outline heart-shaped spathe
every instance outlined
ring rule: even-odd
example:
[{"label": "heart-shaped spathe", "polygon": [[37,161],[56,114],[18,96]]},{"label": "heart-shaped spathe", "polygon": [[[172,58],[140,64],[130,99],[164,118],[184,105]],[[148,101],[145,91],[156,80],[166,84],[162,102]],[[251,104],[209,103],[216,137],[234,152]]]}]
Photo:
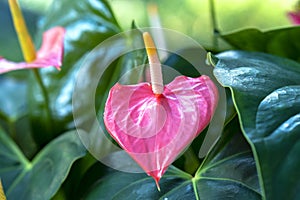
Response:
[{"label": "heart-shaped spathe", "polygon": [[218,97],[218,93],[216,87],[209,77],[204,75],[198,78],[191,78],[183,76],[176,77],[170,84],[164,86],[164,91],[161,95],[154,94],[149,83],[142,83],[135,85],[121,85],[117,83],[111,89],[106,103],[104,115],[104,121],[107,129],[110,134],[118,143],[143,169],[146,173],[154,178],[157,184],[167,168],[178,156],[209,123],[217,105]]},{"label": "heart-shaped spathe", "polygon": [[53,66],[60,70],[60,67],[62,64],[64,45],[64,37],[66,30],[62,27],[55,27],[48,30],[43,34],[43,41],[41,47],[38,51],[36,55],[36,59],[34,61],[30,62],[15,62],[7,60],[1,57],[0,58],[0,74],[11,71],[16,70],[23,69],[40,68]]}]

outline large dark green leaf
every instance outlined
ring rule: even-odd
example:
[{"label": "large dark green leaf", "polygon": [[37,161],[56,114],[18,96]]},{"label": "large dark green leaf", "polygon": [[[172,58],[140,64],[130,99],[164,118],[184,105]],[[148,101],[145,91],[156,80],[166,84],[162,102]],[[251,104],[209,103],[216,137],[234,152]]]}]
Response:
[{"label": "large dark green leaf", "polygon": [[[124,52],[119,55],[120,56],[115,63],[113,63],[107,68],[105,73],[101,78],[99,82],[99,87],[97,88],[96,99],[96,108],[100,118],[101,118],[104,111],[105,104],[109,91],[112,86],[118,82],[122,84],[135,84],[139,82],[143,81],[144,71],[146,67],[147,56],[146,51],[143,47],[144,44],[142,36],[142,31],[138,29],[138,28],[133,20],[132,25],[132,29],[127,33],[129,35],[123,34],[117,39],[121,42],[117,45],[110,44],[115,48],[111,51],[118,52],[114,49],[122,49]],[[99,51],[107,51],[106,48],[110,46],[102,46],[104,47],[97,50]],[[98,58],[98,63],[101,59],[105,59],[106,54],[101,54],[104,56]],[[110,79],[106,77],[110,74],[107,73],[111,73]],[[110,55],[114,55],[112,52]],[[128,49],[128,52],[125,51]]]},{"label": "large dark green leaf", "polygon": [[[63,0],[59,1],[55,1],[43,20],[40,28],[41,32],[53,26],[64,26],[66,29],[65,42],[65,52],[62,70],[58,71],[54,68],[47,68],[39,70],[46,88],[49,104],[46,103],[45,98],[35,80],[32,81],[29,94],[30,112],[32,124],[36,139],[40,144],[44,144],[56,135],[64,131],[74,127],[72,115],[72,99],[73,89],[77,72],[84,57],[96,46],[109,37],[119,32],[120,29],[107,2],[98,0]],[[47,106],[50,110],[51,116],[47,115]],[[111,78],[108,74],[107,78]]]},{"label": "large dark green leaf", "polygon": [[206,160],[196,173],[194,177],[172,166],[168,170],[160,182],[161,192],[158,192],[154,181],[151,177],[141,174],[134,174],[115,171],[99,179],[87,194],[85,199],[107,199],[105,200],[113,199],[117,200],[136,199],[188,199],[234,199],[238,200],[243,199],[261,199],[259,188],[259,184],[256,171],[254,159],[249,146],[239,131],[237,120],[234,120],[228,127],[217,144],[211,152]]},{"label": "large dark green leaf", "polygon": [[86,151],[75,131],[67,132],[54,140],[38,153],[32,161],[28,160],[10,138],[6,134],[4,131],[0,130],[0,178],[3,183],[4,190],[9,200],[17,200],[21,199],[26,200],[39,200],[50,199],[56,192],[66,177],[74,161],[85,155]]},{"label": "large dark green leaf", "polygon": [[236,118],[227,125],[227,126],[221,138],[217,144],[212,150],[196,174],[199,180],[197,184],[198,193],[201,199],[216,199],[220,200],[227,199],[261,199],[259,183],[254,159],[249,145],[243,137]]},{"label": "large dark green leaf", "polygon": [[229,51],[218,55],[218,61],[214,70],[215,75],[222,85],[231,88],[235,104],[245,135],[252,144],[256,159],[257,167],[259,170],[261,186],[263,193],[265,199],[300,199],[300,194],[297,192],[300,187],[300,172],[298,169],[300,166],[299,154],[300,154],[300,83],[300,64],[287,59],[282,58],[261,53],[253,53],[238,51]]},{"label": "large dark green leaf", "polygon": [[[109,90],[118,82],[125,85],[134,84],[144,81],[145,73],[147,65],[146,66],[146,61],[148,61],[146,51],[144,48],[139,48],[144,45],[142,36],[142,32],[136,25],[134,21],[132,23],[132,28],[129,34],[128,38],[124,38],[122,42],[124,42],[123,46],[119,49],[128,49],[132,50],[123,55],[114,63],[112,63],[106,72],[100,80],[99,85],[97,89],[96,96],[96,107],[98,115],[98,118],[103,129],[106,133],[105,134],[110,138],[111,136],[106,132],[106,128],[104,124],[103,117],[105,106],[106,100],[108,96]],[[107,74],[111,71],[114,71],[109,75]],[[109,76],[110,79],[106,78]]]},{"label": "large dark green leaf", "polygon": [[263,32],[257,29],[247,29],[227,34],[220,35],[222,38],[234,47],[238,49],[252,51],[258,51],[273,54],[280,56],[285,57],[299,61],[300,61],[300,57],[299,53],[300,49],[300,37],[299,39],[300,31],[300,26],[293,26],[295,27],[284,28],[267,31]]},{"label": "large dark green leaf", "polygon": [[[175,53],[172,53],[166,60],[163,64],[167,66],[169,66],[173,68],[178,71],[179,71],[180,74],[190,77],[198,77],[201,75],[199,71],[196,70],[194,66],[185,59],[179,55]],[[186,50],[184,49],[185,50],[180,50],[182,51]]]}]

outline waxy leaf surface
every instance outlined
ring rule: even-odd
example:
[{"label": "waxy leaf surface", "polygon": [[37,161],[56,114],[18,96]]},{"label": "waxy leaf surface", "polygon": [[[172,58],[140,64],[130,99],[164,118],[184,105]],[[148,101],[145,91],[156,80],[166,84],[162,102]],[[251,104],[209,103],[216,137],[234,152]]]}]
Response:
[{"label": "waxy leaf surface", "polygon": [[300,30],[300,26],[293,26],[295,27],[290,27],[265,31],[258,30],[253,28],[245,29],[238,31],[226,34],[221,35],[222,39],[223,39],[230,44],[235,48],[240,50],[253,51],[257,51],[276,55],[288,58],[295,60],[300,61],[300,57],[299,53],[300,49],[300,36],[299,38]]},{"label": "waxy leaf surface", "polygon": [[231,88],[235,105],[239,115],[241,125],[245,135],[248,139],[252,146],[256,160],[262,191],[263,199],[299,199],[300,197],[298,190],[300,186],[300,174],[299,170],[300,164],[299,156],[300,152],[300,70],[300,64],[291,60],[261,53],[252,53],[240,51],[229,51],[218,55],[214,73],[220,83],[227,87]]},{"label": "waxy leaf surface", "polygon": [[38,200],[50,199],[57,191],[66,177],[74,161],[82,157],[86,154],[86,151],[75,131],[68,132],[55,139],[50,143],[35,156],[32,161],[29,161],[23,154],[15,143],[8,137],[4,131],[0,130],[0,175],[5,193],[10,200],[20,200],[18,199],[31,200],[33,199]]}]

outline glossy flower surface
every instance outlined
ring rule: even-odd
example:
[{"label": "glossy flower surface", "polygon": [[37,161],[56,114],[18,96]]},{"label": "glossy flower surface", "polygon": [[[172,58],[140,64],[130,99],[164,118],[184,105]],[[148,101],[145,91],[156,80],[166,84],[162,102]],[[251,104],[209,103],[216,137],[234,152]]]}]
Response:
[{"label": "glossy flower surface", "polygon": [[218,92],[216,87],[209,77],[203,75],[198,78],[191,78],[183,76],[176,77],[171,83],[164,86],[164,90],[162,94],[158,95],[153,93],[150,83],[142,83],[135,85],[121,85],[117,83],[110,91],[106,104],[104,115],[104,121],[108,131],[111,135],[118,143],[143,169],[146,173],[154,178],[157,184],[167,168],[185,149],[202,130],[209,124],[218,102]]},{"label": "glossy flower surface", "polygon": [[300,10],[298,11],[292,12],[288,12],[288,16],[290,20],[291,20],[293,24],[298,25],[300,24]]},{"label": "glossy flower surface", "polygon": [[0,58],[0,74],[3,73],[15,70],[23,69],[36,68],[41,68],[53,66],[60,70],[60,66],[62,65],[63,52],[64,46],[64,41],[65,29],[62,27],[55,27],[51,29],[44,32],[43,37],[41,48],[37,51],[35,60],[31,62],[15,62],[7,60],[1,57]]}]

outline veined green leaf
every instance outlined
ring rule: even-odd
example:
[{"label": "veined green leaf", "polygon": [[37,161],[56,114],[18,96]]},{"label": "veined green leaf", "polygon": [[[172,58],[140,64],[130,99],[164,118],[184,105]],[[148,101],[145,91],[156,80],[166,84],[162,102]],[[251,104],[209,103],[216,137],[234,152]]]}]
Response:
[{"label": "veined green leaf", "polygon": [[261,53],[254,53],[239,51],[227,51],[216,56],[219,60],[215,66],[214,73],[220,83],[226,87],[230,87],[233,95],[235,105],[238,112],[244,134],[252,146],[254,153],[259,174],[262,192],[264,199],[288,199],[295,200],[300,198],[298,191],[300,187],[300,173],[298,169],[300,165],[300,160],[297,158],[300,153],[300,94],[300,64],[287,59]]},{"label": "veined green leaf", "polygon": [[23,154],[13,141],[9,138],[3,130],[0,130],[0,177],[3,183],[3,187],[6,192],[7,198],[13,200],[17,200],[21,199],[28,200],[39,200],[50,199],[56,192],[66,177],[74,161],[86,154],[86,150],[79,139],[76,131],[67,132],[54,140],[50,143],[36,155],[32,161],[29,161]]}]

